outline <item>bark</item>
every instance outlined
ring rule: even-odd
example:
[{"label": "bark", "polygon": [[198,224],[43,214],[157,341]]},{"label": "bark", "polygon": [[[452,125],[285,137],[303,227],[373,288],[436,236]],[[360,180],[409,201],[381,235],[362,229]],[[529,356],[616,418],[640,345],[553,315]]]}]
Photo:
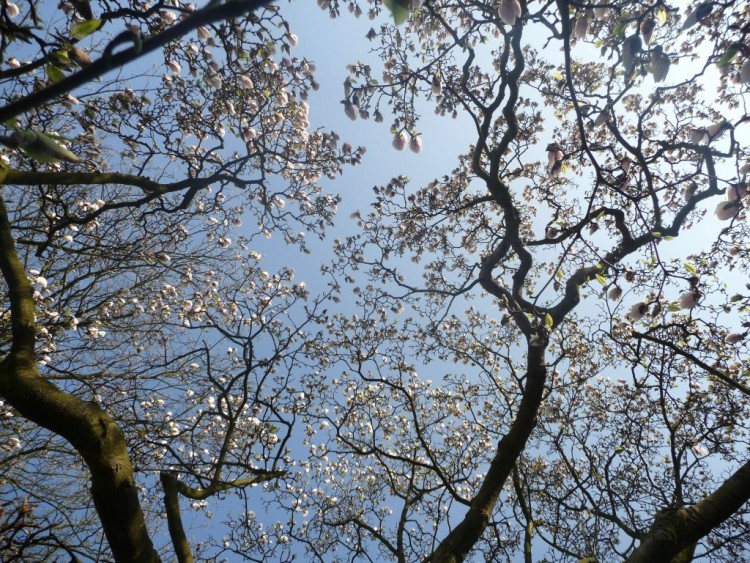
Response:
[{"label": "bark", "polygon": [[177,559],[179,563],[193,563],[194,560],[188,540],[183,526],[179,504],[178,485],[178,479],[174,472],[162,471],[160,474],[160,478],[164,492],[164,501],[170,536],[175,552]]},{"label": "bark", "polygon": [[486,529],[501,492],[528,440],[536,423],[536,417],[542,398],[547,373],[544,361],[544,346],[530,346],[527,365],[526,386],[518,413],[507,434],[499,441],[496,453],[486,476],[465,517],[440,544],[430,559],[433,563],[458,563],[464,560]]},{"label": "bark", "polygon": [[659,563],[675,559],[678,554],[695,543],[741,508],[750,497],[750,460],[741,467],[710,495],[691,507],[683,507],[665,510],[656,515],[653,525],[640,544],[627,561],[631,563]]},{"label": "bark", "polygon": [[34,314],[33,288],[17,255],[4,199],[0,198],[0,270],[8,288],[10,302],[12,341],[10,352],[0,363],[0,395],[26,418],[67,439],[82,456],[91,473],[91,494],[115,560],[119,562],[151,563],[160,561],[145,527],[145,519],[141,508],[124,434],[115,421],[94,403],[83,401],[58,389],[41,376],[36,364],[34,351],[36,328]]}]

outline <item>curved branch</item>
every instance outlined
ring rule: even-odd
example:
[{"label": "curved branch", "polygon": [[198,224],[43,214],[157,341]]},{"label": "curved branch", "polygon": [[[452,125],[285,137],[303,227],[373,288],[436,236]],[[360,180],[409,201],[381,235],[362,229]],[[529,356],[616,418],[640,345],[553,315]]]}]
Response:
[{"label": "curved branch", "polygon": [[[127,64],[176,40],[203,25],[207,25],[219,21],[239,17],[270,3],[271,0],[231,0],[223,3],[212,1],[204,8],[195,12],[185,19],[161,33],[147,39],[139,45],[131,31],[117,37],[109,44],[102,57],[83,69],[63,79],[5,106],[0,109],[0,122],[5,122],[27,111],[31,110],[97,78],[111,70],[123,67]],[[132,41],[134,45],[117,53],[110,53],[116,46],[127,41]]]}]

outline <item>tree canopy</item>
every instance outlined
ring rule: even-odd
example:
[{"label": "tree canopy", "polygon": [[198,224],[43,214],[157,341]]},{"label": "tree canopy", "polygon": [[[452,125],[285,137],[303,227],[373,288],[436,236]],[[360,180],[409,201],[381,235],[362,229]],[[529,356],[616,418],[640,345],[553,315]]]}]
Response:
[{"label": "tree canopy", "polygon": [[[311,126],[308,99],[320,84],[284,13],[295,6],[239,0],[208,3],[111,1],[5,2],[0,6],[0,81],[5,98],[0,175],[0,263],[2,299],[0,549],[3,560],[100,560],[533,561],[739,561],[748,557],[750,499],[748,341],[750,302],[748,229],[750,10],[744,2],[578,2],[426,0],[317,1],[343,29],[354,17],[372,20],[342,79],[344,98],[328,105],[355,121],[371,119],[391,128],[393,152],[447,144],[457,159],[429,163],[423,185],[393,166],[384,185],[357,186],[358,211],[337,221],[338,238],[326,237],[341,202],[330,182],[370,156],[332,130]],[[470,147],[425,135],[427,122],[453,118],[472,131]],[[296,257],[315,248],[321,271],[298,271]],[[261,256],[269,236],[279,257]]]}]

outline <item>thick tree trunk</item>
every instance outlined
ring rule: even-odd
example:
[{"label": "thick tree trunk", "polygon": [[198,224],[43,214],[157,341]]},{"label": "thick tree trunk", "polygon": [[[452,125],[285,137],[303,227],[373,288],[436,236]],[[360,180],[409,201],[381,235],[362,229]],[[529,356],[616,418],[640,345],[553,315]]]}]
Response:
[{"label": "thick tree trunk", "polygon": [[695,543],[741,508],[750,497],[750,460],[741,467],[710,495],[692,507],[683,507],[676,509],[665,510],[656,515],[651,529],[627,561],[631,563],[653,563],[671,561],[683,550]]},{"label": "thick tree trunk", "polygon": [[526,444],[536,423],[536,417],[542,398],[547,373],[544,361],[544,346],[529,346],[526,385],[517,415],[506,435],[499,441],[495,456],[479,491],[473,499],[465,517],[440,544],[430,559],[434,563],[458,563],[464,560],[486,529],[500,494]]},{"label": "thick tree trunk", "polygon": [[144,516],[140,506],[127,446],[123,432],[112,418],[95,404],[83,401],[58,389],[42,377],[37,368],[35,357],[35,326],[33,288],[16,253],[5,202],[0,197],[0,270],[8,287],[11,311],[12,343],[10,352],[0,363],[0,395],[26,418],[66,438],[82,456],[91,473],[91,493],[105,533],[116,561],[121,562],[154,563],[159,560],[146,529]]}]

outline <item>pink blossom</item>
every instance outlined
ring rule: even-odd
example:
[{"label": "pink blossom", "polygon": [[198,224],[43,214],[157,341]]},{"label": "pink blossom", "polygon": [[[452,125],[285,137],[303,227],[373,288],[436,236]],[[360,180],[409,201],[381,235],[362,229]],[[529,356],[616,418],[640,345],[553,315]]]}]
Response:
[{"label": "pink blossom", "polygon": [[404,149],[406,145],[407,141],[406,135],[403,131],[396,134],[392,141],[392,145],[395,149],[400,151]]},{"label": "pink blossom", "polygon": [[737,216],[741,207],[737,201],[721,201],[717,206],[715,210],[715,216],[718,220],[723,221],[729,220]]},{"label": "pink blossom", "polygon": [[619,286],[615,285],[613,285],[610,289],[608,293],[608,298],[614,301],[615,301],[619,300],[622,295],[623,291]]},{"label": "pink blossom", "polygon": [[684,293],[680,296],[679,300],[679,304],[682,309],[692,309],[697,304],[697,300],[698,296],[696,292],[691,290]]},{"label": "pink blossom", "polygon": [[725,338],[725,343],[732,345],[736,344],[743,340],[744,336],[745,336],[744,333],[729,333]]},{"label": "pink blossom", "polygon": [[627,316],[631,321],[636,321],[641,319],[646,312],[648,308],[646,304],[643,301],[635,303],[631,308]]}]

